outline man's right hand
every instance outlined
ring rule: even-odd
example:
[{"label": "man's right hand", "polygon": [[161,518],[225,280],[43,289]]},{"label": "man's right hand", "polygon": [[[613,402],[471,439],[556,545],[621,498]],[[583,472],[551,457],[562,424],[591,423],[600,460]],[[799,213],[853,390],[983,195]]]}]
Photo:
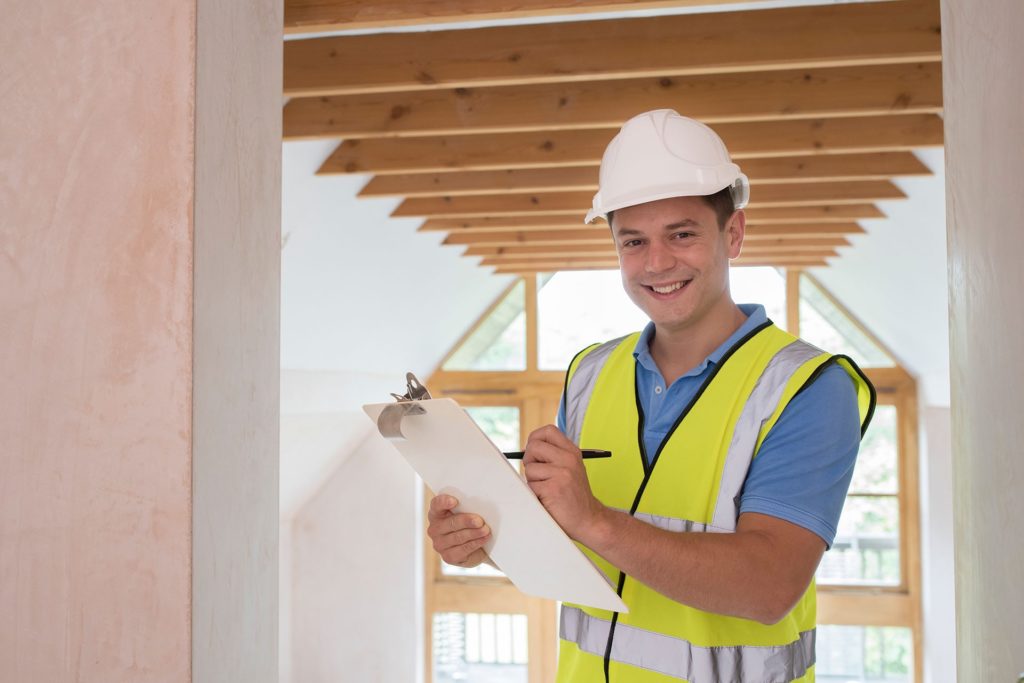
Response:
[{"label": "man's right hand", "polygon": [[479,515],[452,512],[459,502],[453,496],[441,494],[430,501],[427,533],[431,540],[435,551],[449,564],[466,568],[477,566],[488,559],[483,546],[490,537],[491,530]]}]

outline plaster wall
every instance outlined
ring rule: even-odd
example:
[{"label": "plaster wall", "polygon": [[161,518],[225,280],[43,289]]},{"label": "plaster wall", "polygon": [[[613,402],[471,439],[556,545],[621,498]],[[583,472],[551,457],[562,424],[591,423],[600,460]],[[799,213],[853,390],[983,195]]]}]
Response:
[{"label": "plaster wall", "polygon": [[281,122],[282,63],[280,41],[283,8],[279,0],[252,0],[245,3],[201,0],[197,4],[196,63],[193,396],[193,474],[192,683],[268,682],[277,680],[278,606],[280,302]]},{"label": "plaster wall", "polygon": [[422,486],[412,470],[391,446],[379,437],[370,437],[357,447],[292,521],[292,680],[304,683],[325,683],[344,680],[384,683],[422,680],[422,619],[422,535],[419,511],[422,505]]},{"label": "plaster wall", "polygon": [[276,677],[279,182],[281,7],[267,0],[248,4],[173,2],[25,3],[5,13],[0,39],[7,52],[0,76],[5,109],[0,151],[0,316],[4,326],[0,355],[0,679],[15,681],[271,681]]},{"label": "plaster wall", "polygon": [[190,586],[192,409],[192,219],[194,186],[193,139],[196,2],[88,2],[53,0],[39,3],[7,3],[0,23],[2,120],[0,131],[0,578],[0,676],[4,681],[178,683],[190,681]]},{"label": "plaster wall", "polygon": [[958,680],[969,681],[1014,681],[1024,670],[1024,591],[1020,590],[1024,554],[1024,460],[1020,456],[1020,445],[1024,440],[1024,422],[1020,418],[1021,340],[1024,336],[1024,319],[1018,314],[1024,274],[1020,264],[1024,237],[1019,229],[1021,179],[1024,175],[1024,82],[1020,77],[1020,65],[1024,63],[1024,4],[1016,0],[990,0],[982,12],[969,0],[945,0],[942,5],[947,197],[949,243],[951,392],[956,559]]}]

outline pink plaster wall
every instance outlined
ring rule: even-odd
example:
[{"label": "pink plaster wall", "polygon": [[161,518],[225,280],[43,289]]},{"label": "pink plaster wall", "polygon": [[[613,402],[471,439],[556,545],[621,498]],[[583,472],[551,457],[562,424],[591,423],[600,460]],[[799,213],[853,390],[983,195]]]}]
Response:
[{"label": "pink plaster wall", "polygon": [[106,1],[49,0],[7,5],[0,28],[0,256],[0,680],[16,682],[104,681],[109,683],[190,680],[191,317],[195,0]]}]

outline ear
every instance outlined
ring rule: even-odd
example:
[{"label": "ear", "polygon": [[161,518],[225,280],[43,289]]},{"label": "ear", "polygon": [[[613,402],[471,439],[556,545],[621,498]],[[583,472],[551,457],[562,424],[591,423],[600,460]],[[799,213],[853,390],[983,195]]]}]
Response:
[{"label": "ear", "polygon": [[740,254],[745,234],[745,214],[743,210],[736,210],[729,219],[724,229],[729,260],[737,258]]}]

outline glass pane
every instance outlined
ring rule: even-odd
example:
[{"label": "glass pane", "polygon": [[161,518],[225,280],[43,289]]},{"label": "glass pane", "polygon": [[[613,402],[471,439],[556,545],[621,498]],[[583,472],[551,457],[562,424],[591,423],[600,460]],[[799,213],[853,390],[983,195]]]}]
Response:
[{"label": "glass pane", "polygon": [[444,370],[466,370],[505,371],[526,370],[526,360],[525,285],[521,279],[467,340],[457,349],[443,366]]},{"label": "glass pane", "polygon": [[870,425],[861,443],[850,489],[850,493],[876,493],[895,494],[899,491],[898,472],[898,454],[896,424],[896,407],[888,405],[877,405]]},{"label": "glass pane", "polygon": [[900,581],[899,550],[899,524],[898,501],[897,496],[864,496],[850,495],[846,500],[832,548],[825,554],[817,571],[817,580],[823,584],[860,585],[898,585]]},{"label": "glass pane", "polygon": [[769,267],[738,267],[730,269],[730,290],[734,301],[738,303],[755,303],[764,305],[768,316],[779,327],[786,328],[786,302],[785,279],[783,271]]},{"label": "glass pane", "polygon": [[807,341],[831,353],[848,355],[860,365],[867,367],[890,367],[894,365],[893,359],[861,331],[825,294],[810,278],[803,274],[800,279],[800,336]]},{"label": "glass pane", "polygon": [[[629,298],[623,288],[619,270],[568,272],[541,275],[538,279],[538,365],[540,369],[564,371],[576,353],[590,344],[607,341],[642,329],[650,320]],[[785,280],[774,268],[737,268],[729,270],[733,298],[738,302],[764,303],[769,317],[779,324],[785,324]]]},{"label": "glass pane", "polygon": [[635,306],[624,291],[619,271],[614,270],[598,271],[566,271],[538,277],[538,367],[543,370],[564,371],[576,353],[590,344],[607,341],[641,329],[649,322],[646,315]]},{"label": "glass pane", "polygon": [[526,683],[528,679],[528,624],[526,615],[516,614],[435,613],[433,617],[433,682],[438,683]]},{"label": "glass pane", "polygon": [[[503,450],[520,450],[520,417],[519,408],[512,406],[486,406],[484,407],[466,407],[466,411],[497,446]],[[488,564],[482,564],[473,568],[464,568],[450,565],[441,560],[441,573],[448,576],[504,577],[503,573]]]},{"label": "glass pane", "polygon": [[913,680],[912,671],[913,658],[911,630],[907,628],[819,625],[817,629],[817,654],[816,675],[817,681],[834,683],[909,682]]},{"label": "glass pane", "polygon": [[503,450],[513,451],[520,449],[520,437],[519,408],[512,406],[488,406],[484,407],[466,407],[466,411],[494,443]]}]

